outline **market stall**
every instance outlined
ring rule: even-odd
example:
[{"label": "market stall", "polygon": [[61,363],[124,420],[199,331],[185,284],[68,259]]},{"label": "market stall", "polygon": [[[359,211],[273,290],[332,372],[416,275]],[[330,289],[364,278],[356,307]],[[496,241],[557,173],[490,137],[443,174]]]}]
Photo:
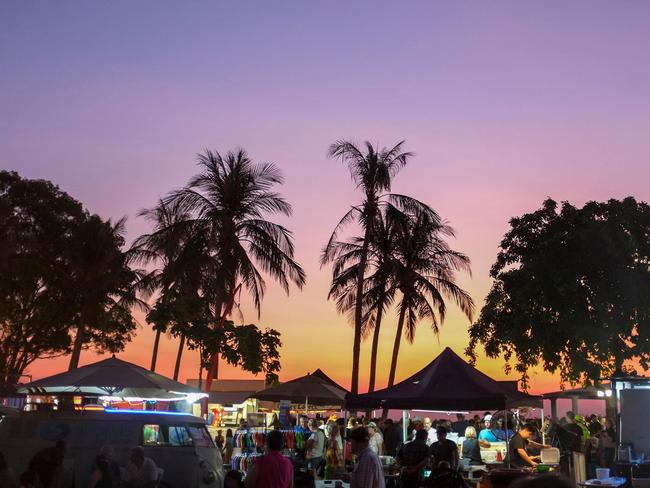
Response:
[{"label": "market stall", "polygon": [[[328,377],[320,368],[314,372],[254,393],[250,397],[260,401],[281,402],[288,407],[293,404],[298,410],[308,414],[311,408],[334,408],[341,409],[345,403],[345,397],[348,392]],[[248,421],[245,428],[237,430],[234,434],[235,449],[230,468],[244,472],[256,459],[264,445],[266,433],[270,426],[266,423],[262,425],[253,425]],[[294,460],[296,453],[303,448],[307,438],[301,431],[295,430],[288,420],[290,415],[285,415],[280,429],[285,439],[285,445],[284,454]]]},{"label": "market stall", "polygon": [[[514,390],[484,374],[469,364],[447,347],[442,353],[420,371],[393,386],[370,393],[354,395],[350,394],[346,396],[346,409],[351,410],[385,409],[453,411],[458,412],[484,410],[504,411],[510,408],[525,407],[542,408],[542,398]],[[489,451],[502,449],[502,457],[508,450],[508,442],[506,434],[506,443],[500,444],[494,443],[495,447],[481,452],[483,460],[496,458],[495,453]],[[408,438],[405,430],[403,439]],[[402,425],[406,431],[406,421]]]},{"label": "market stall", "polygon": [[17,392],[33,396],[44,396],[55,397],[59,400],[68,399],[92,399],[103,404],[124,406],[129,404],[134,408],[144,409],[147,404],[168,407],[170,402],[185,401],[186,406],[206,396],[203,392],[131,363],[113,357],[22,385]]}]

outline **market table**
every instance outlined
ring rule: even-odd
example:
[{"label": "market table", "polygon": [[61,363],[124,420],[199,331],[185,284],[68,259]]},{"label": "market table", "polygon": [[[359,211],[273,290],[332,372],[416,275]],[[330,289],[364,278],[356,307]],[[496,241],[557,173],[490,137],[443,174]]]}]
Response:
[{"label": "market table", "polygon": [[591,479],[578,483],[579,486],[584,487],[600,486],[603,487],[618,487],[622,486],[626,483],[627,479],[622,477],[611,477],[613,478],[599,479]]}]

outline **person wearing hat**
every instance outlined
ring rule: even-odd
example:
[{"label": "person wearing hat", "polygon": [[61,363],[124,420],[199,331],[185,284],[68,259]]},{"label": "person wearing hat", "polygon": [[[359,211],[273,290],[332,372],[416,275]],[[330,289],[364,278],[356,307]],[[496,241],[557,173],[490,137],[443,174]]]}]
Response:
[{"label": "person wearing hat", "polygon": [[386,488],[382,465],[378,455],[370,449],[369,444],[370,436],[367,428],[363,427],[357,427],[349,434],[348,439],[351,443],[351,449],[353,454],[357,456],[357,460],[353,472],[349,475],[344,476],[344,481],[349,482],[351,488]]},{"label": "person wearing hat", "polygon": [[383,455],[383,437],[376,423],[371,421],[367,426],[369,437],[369,447],[375,454],[379,455]]},{"label": "person wearing hat", "polygon": [[494,442],[498,441],[497,435],[492,431],[491,426],[492,414],[486,414],[483,420],[485,427],[479,431],[478,441]]}]

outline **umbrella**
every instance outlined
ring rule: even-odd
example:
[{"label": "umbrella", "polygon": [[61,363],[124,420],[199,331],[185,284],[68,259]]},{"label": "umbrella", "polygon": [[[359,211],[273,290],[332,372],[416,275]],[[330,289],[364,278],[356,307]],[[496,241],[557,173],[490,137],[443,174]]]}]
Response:
[{"label": "umbrella", "polygon": [[254,393],[249,397],[261,400],[279,402],[277,401],[287,400],[293,403],[302,403],[323,406],[343,406],[345,402],[345,396],[348,392],[340,387],[319,370],[313,374],[309,374],[263,390]]},{"label": "umbrella", "polygon": [[197,389],[170,379],[131,363],[113,357],[107,359],[35,381],[21,386],[17,391],[27,394],[66,394],[108,397],[127,400],[159,400],[163,401],[182,400],[194,401],[207,395]]}]

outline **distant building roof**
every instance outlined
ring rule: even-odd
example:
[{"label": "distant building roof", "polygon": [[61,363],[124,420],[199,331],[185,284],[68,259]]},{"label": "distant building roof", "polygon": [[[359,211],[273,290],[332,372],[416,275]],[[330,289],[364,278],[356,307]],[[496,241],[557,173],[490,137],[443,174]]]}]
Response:
[{"label": "distant building roof", "polygon": [[[209,392],[246,392],[249,394],[263,389],[267,386],[265,380],[249,379],[220,379],[213,381]],[[196,388],[198,388],[198,379],[188,379],[187,384]]]}]

